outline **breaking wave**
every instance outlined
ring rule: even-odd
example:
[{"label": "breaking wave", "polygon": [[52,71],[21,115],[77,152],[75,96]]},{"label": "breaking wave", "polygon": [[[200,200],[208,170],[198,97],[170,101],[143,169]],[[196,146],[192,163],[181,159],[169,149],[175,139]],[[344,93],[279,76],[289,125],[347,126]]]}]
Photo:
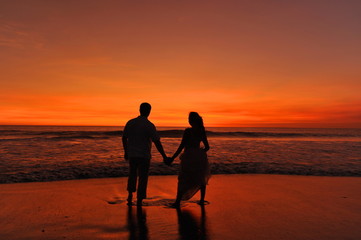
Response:
[{"label": "breaking wave", "polygon": [[[14,140],[35,139],[39,139],[43,138],[51,140],[81,139],[95,139],[104,138],[102,139],[117,137],[121,137],[123,133],[122,131],[43,131],[45,132],[30,131],[2,130],[4,131],[0,131],[0,140]],[[207,131],[207,137],[252,138],[360,138],[361,136],[360,131],[336,132],[270,132],[261,132],[231,131],[229,132]],[[164,130],[158,132],[161,138],[181,138],[183,134],[183,130]]]},{"label": "breaking wave", "polygon": [[[71,165],[54,168],[44,169],[31,169],[13,174],[0,174],[0,183],[36,182],[67,180],[79,179],[100,178],[125,177],[128,176],[128,166],[124,164],[107,165],[95,166],[91,165],[87,166],[83,166]],[[277,174],[300,175],[329,176],[361,176],[361,172],[359,168],[347,168],[338,166],[334,166],[331,168],[328,166],[310,166],[306,164],[285,164],[274,162],[275,163],[253,162],[242,162],[238,163],[215,163],[211,164],[211,170],[212,174]],[[171,166],[167,166],[160,162],[151,164],[150,175],[177,175],[179,167],[179,164],[175,164]]]}]

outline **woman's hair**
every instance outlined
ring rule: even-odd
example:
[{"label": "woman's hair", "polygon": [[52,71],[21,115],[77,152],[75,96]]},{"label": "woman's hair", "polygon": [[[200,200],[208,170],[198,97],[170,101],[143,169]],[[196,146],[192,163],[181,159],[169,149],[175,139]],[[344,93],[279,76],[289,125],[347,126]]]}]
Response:
[{"label": "woman's hair", "polygon": [[201,116],[196,112],[190,112],[189,115],[189,119],[188,117],[189,123],[190,125],[197,130],[199,130],[199,134],[200,132],[201,134],[205,133],[205,130],[203,120]]}]

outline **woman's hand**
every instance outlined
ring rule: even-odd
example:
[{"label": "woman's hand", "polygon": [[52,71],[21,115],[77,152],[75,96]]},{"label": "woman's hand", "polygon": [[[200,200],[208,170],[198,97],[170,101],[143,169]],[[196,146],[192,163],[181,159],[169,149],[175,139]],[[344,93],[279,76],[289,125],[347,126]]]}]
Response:
[{"label": "woman's hand", "polygon": [[206,153],[209,149],[209,147],[206,147],[202,148]]}]

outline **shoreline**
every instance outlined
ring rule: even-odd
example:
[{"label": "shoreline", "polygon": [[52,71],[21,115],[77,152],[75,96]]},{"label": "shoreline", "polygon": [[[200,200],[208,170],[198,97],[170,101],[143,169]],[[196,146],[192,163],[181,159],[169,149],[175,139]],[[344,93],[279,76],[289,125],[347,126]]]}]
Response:
[{"label": "shoreline", "polygon": [[[325,177],[356,178],[360,178],[361,174],[357,172],[356,173],[350,172],[348,173],[349,175],[333,173],[325,172],[327,173],[313,173],[313,172],[306,174],[297,173],[302,170],[294,170],[295,173],[293,174],[288,171],[280,171],[270,170],[269,172],[264,170],[253,169],[253,171],[244,171],[218,170],[215,174],[213,171],[212,176],[233,175],[258,175],[281,176],[288,176],[315,177]],[[44,180],[37,180],[35,179],[30,181],[17,179],[12,181],[6,180],[8,181],[2,180],[7,177],[11,177],[11,175],[5,175],[0,178],[0,185],[12,184],[39,183],[46,183],[67,181],[90,180],[112,179],[123,178],[127,178],[128,174],[128,166],[123,166],[121,174],[115,175],[117,174],[110,174],[110,176],[94,177],[77,178],[61,179],[53,178],[55,179],[48,178]],[[165,174],[161,174],[152,172],[155,168],[166,168],[163,163],[152,163],[149,176],[156,177],[164,177],[173,176],[178,177],[178,172],[179,164],[177,163],[172,166],[172,168],[168,167]],[[244,163],[234,164],[233,163],[232,167],[236,166],[241,167]],[[28,173],[29,176],[34,176],[33,172],[32,174]],[[108,168],[106,168],[112,170],[114,169]],[[29,177],[25,178],[29,180]],[[49,174],[45,174],[48,176]]]},{"label": "shoreline", "polygon": [[208,186],[206,199],[211,204],[201,207],[194,202],[199,199],[199,193],[189,201],[184,203],[180,211],[166,207],[175,199],[177,179],[177,175],[149,176],[148,197],[143,208],[129,207],[125,204],[126,194],[126,178],[107,178],[37,182],[0,184],[1,200],[0,217],[1,223],[0,239],[128,239],[132,237],[146,239],[293,239],[360,239],[361,205],[361,177],[343,177],[258,174],[231,174],[229,175],[213,175]]}]

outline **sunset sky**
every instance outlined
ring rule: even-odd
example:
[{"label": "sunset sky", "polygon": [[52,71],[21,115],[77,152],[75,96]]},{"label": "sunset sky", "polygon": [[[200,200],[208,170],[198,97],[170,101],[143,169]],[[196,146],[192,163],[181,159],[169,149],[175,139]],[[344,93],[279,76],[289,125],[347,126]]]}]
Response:
[{"label": "sunset sky", "polygon": [[144,101],[151,103],[153,108],[150,118],[157,126],[186,126],[188,111],[198,111],[203,117],[207,126],[361,127],[361,0],[253,1],[249,0],[221,1],[177,1],[167,0],[161,1],[59,0],[0,0],[0,124],[79,125],[124,125],[129,119],[138,115],[139,104]]}]

